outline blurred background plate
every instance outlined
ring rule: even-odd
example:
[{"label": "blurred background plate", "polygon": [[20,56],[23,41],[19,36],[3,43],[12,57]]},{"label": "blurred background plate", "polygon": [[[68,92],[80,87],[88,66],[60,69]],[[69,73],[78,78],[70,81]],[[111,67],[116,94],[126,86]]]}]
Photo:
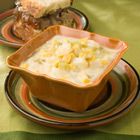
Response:
[{"label": "blurred background plate", "polygon": [[[12,31],[12,27],[14,19],[13,14],[13,9],[6,11],[0,14],[0,44],[7,46],[13,47],[15,48],[19,48],[23,45],[24,45],[25,42],[15,36]],[[69,7],[69,13],[72,15],[76,22],[76,28],[78,29],[87,30],[89,26],[89,23],[87,18],[85,14],[80,11],[76,9],[71,7],[70,9]]]}]

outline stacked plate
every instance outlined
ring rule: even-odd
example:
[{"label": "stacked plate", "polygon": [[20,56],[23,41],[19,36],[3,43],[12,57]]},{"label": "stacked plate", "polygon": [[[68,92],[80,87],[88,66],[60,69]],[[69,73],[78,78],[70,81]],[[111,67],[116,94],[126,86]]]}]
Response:
[{"label": "stacked plate", "polygon": [[81,129],[86,128],[93,127],[106,124],[120,117],[129,111],[135,104],[139,98],[140,80],[138,75],[136,71],[129,63],[124,60],[121,60],[111,73],[110,73],[108,82],[103,92],[104,96],[90,106],[88,110],[82,113],[77,113],[66,110],[41,101],[32,96],[31,92],[30,91],[25,83],[17,73],[12,71],[9,74],[5,82],[5,93],[8,100],[12,107],[13,107],[20,113],[27,118],[38,123],[46,126],[50,126],[59,128],[76,129]]}]

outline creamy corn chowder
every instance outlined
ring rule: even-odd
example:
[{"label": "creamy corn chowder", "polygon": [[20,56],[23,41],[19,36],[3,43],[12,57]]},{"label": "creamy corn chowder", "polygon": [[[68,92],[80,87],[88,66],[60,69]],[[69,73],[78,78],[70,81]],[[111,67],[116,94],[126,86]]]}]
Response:
[{"label": "creamy corn chowder", "polygon": [[91,83],[102,74],[109,65],[111,63],[118,53],[118,51],[106,47],[92,40],[89,40],[86,38],[79,39],[67,37],[59,35],[57,35],[45,43],[39,48],[26,60],[19,66],[22,68],[27,69],[33,72],[40,74],[45,74],[51,77],[63,80],[66,80],[75,83],[79,85],[86,85]]}]

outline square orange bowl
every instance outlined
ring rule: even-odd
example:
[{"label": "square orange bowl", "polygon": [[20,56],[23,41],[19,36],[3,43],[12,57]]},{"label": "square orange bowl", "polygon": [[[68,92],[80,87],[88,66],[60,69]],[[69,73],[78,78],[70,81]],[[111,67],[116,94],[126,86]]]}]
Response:
[{"label": "square orange bowl", "polygon": [[[7,63],[8,67],[17,72],[23,79],[26,83],[32,94],[32,95],[41,100],[54,105],[73,111],[78,112],[82,112],[86,110],[90,105],[94,103],[95,100],[97,100],[103,96],[103,92],[102,91],[106,85],[107,79],[109,73],[116,65],[119,61],[126,50],[127,49],[127,45],[122,41],[103,36],[85,31],[70,28],[63,26],[55,25],[57,26],[54,26],[50,27],[41,33],[36,36],[36,37],[29,41],[22,47],[7,58]],[[20,68],[20,64],[33,54],[34,51],[45,43],[49,40],[56,35],[60,35],[68,37],[79,38],[77,39],[84,38],[88,38],[89,40],[93,40],[102,45],[117,51],[119,50],[119,52],[113,60],[100,76],[94,81],[92,83],[82,86],[84,85],[79,85],[65,80],[53,78],[49,76],[46,74],[41,74],[33,72],[24,68]]]}]

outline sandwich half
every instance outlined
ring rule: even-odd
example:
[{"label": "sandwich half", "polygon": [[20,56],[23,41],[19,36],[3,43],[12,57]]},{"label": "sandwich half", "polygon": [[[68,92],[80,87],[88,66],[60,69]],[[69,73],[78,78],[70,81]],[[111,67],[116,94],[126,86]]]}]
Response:
[{"label": "sandwich half", "polygon": [[27,41],[31,39],[34,36],[48,27],[52,25],[58,25],[56,24],[63,25],[70,27],[75,27],[75,22],[73,18],[69,13],[68,6],[69,8],[72,4],[72,0],[20,0],[16,1],[16,7],[14,13],[14,18],[15,16],[13,27],[13,32],[16,36],[25,41]]}]

